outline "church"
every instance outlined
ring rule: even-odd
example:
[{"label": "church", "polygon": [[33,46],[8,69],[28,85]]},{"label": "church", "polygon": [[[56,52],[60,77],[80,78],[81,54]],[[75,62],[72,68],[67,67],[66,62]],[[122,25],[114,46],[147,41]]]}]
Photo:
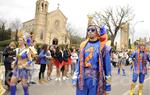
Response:
[{"label": "church", "polygon": [[36,3],[35,18],[30,20],[23,23],[23,27],[22,27],[21,31],[28,32],[28,33],[33,32],[35,36],[36,43],[42,44],[46,43],[44,44],[53,45],[69,45],[70,43],[70,36],[66,29],[67,19],[66,17],[59,8],[59,5],[57,9],[51,12],[48,12],[48,5],[49,5],[48,1],[44,0],[37,0]]}]

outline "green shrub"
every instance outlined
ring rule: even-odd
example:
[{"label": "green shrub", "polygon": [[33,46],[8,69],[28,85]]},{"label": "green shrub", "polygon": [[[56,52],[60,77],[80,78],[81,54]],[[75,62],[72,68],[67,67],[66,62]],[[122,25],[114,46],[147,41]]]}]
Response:
[{"label": "green shrub", "polygon": [[8,44],[12,41],[10,40],[3,40],[5,41],[0,41],[0,51],[1,51],[8,45],[10,45]]}]

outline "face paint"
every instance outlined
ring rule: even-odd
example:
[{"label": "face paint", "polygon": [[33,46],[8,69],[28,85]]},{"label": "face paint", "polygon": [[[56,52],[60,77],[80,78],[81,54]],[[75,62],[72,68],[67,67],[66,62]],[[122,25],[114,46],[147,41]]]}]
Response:
[{"label": "face paint", "polygon": [[88,32],[96,32],[96,29],[92,28],[88,28],[87,31]]},{"label": "face paint", "polygon": [[95,39],[97,35],[97,30],[95,26],[91,26],[87,28],[87,34],[90,39]]}]

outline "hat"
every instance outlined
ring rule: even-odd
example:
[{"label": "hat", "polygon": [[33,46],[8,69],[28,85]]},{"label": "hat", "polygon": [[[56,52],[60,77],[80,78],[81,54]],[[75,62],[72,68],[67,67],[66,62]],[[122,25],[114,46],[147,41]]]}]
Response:
[{"label": "hat", "polygon": [[93,16],[89,15],[88,16],[88,27],[91,26],[95,26],[97,29],[98,27],[97,31],[98,29],[99,31],[99,26],[93,18]]}]

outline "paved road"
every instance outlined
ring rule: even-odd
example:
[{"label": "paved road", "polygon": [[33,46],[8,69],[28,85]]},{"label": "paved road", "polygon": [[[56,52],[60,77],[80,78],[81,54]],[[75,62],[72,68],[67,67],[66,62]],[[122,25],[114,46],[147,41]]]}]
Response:
[{"label": "paved road", "polygon": [[[71,83],[71,79],[67,80],[62,80],[59,82],[54,80],[55,76],[55,71],[53,71],[52,78],[54,79],[49,81],[49,82],[42,84],[38,84],[30,85],[30,95],[75,95],[75,88],[72,87]],[[126,69],[126,76],[121,76],[123,75],[118,76],[116,72],[117,72],[117,68],[113,68],[112,75],[113,75],[112,80],[112,90],[110,95],[130,95],[128,94],[131,82],[132,72],[129,68],[130,67],[125,67]],[[150,95],[150,71],[148,71],[148,75],[146,77],[144,85],[143,95]],[[17,88],[18,88],[17,91],[17,95],[23,95],[23,91],[21,85],[19,84]],[[37,73],[34,74],[35,80],[36,82],[37,80],[37,79],[38,71],[36,71]],[[136,91],[137,93],[138,86],[136,86]],[[135,95],[137,95],[136,93]]]}]

